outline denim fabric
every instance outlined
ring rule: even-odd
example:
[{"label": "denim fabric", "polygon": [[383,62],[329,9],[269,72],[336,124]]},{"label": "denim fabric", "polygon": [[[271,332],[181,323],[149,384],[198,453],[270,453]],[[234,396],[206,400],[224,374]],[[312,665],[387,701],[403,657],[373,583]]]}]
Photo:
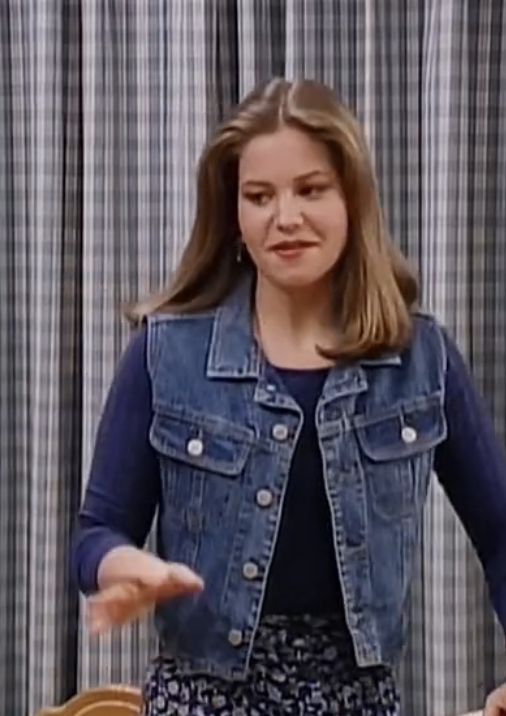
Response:
[{"label": "denim fabric", "polygon": [[[206,578],[204,594],[160,607],[156,616],[164,651],[177,658],[182,669],[233,677],[244,676],[260,616],[291,463],[302,422],[302,410],[284,388],[277,372],[265,361],[252,333],[249,284],[243,283],[217,310],[190,316],[156,316],[148,324],[147,359],[152,385],[153,417],[149,438],[160,459],[162,497],[158,530],[158,549],[161,557],[186,563]],[[405,352],[338,366],[330,370],[316,409],[315,418],[327,497],[331,512],[335,555],[343,594],[345,615],[359,667],[395,661],[404,642],[406,605],[412,564],[436,446],[445,440],[447,430],[444,409],[446,357],[444,335],[432,317],[415,315],[413,341]]]}]

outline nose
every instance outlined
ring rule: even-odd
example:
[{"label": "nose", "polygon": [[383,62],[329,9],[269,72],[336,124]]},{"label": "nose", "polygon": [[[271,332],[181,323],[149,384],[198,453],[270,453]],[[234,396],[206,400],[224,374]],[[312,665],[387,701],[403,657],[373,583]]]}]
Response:
[{"label": "nose", "polygon": [[285,232],[289,232],[293,231],[301,226],[303,219],[296,198],[292,196],[281,196],[277,202],[275,219],[276,227],[279,230]]}]

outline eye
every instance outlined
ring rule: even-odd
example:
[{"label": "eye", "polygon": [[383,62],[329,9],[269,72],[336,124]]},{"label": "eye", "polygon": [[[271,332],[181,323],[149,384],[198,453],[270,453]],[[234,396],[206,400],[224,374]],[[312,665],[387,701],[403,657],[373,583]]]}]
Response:
[{"label": "eye", "polygon": [[252,203],[258,206],[263,206],[267,204],[270,198],[269,194],[265,192],[250,192],[243,194],[245,198]]},{"label": "eye", "polygon": [[308,198],[317,198],[328,188],[324,185],[306,185],[300,189],[301,196]]}]

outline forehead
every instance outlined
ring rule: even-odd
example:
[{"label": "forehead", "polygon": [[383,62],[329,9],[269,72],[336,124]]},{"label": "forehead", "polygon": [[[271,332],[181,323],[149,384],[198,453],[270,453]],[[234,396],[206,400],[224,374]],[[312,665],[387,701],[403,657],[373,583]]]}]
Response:
[{"label": "forehead", "polygon": [[244,181],[260,177],[266,180],[280,176],[296,176],[317,170],[328,172],[333,170],[332,165],[328,151],[324,144],[316,140],[307,133],[293,127],[284,127],[273,133],[258,135],[250,140],[242,150],[239,160],[239,176]]}]

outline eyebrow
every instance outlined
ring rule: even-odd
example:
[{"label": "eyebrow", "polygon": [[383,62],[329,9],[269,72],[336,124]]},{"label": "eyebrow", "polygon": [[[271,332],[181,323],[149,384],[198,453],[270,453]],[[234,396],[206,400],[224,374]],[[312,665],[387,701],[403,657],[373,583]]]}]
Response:
[{"label": "eyebrow", "polygon": [[[295,177],[295,181],[300,181],[315,177],[315,176],[320,175],[329,178],[329,172],[322,170],[314,170]],[[264,186],[269,186],[272,184],[267,181],[251,179],[247,179],[240,185],[243,186],[249,185]]]}]

